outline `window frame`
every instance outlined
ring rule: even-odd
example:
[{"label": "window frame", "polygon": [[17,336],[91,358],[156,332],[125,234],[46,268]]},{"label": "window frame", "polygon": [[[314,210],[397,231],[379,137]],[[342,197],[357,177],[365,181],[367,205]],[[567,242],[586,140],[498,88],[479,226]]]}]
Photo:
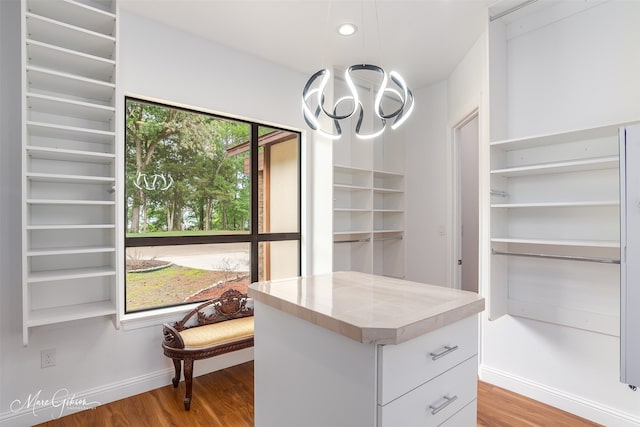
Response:
[{"label": "window frame", "polygon": [[[167,246],[228,243],[250,243],[250,283],[257,282],[259,273],[259,247],[261,242],[298,241],[297,262],[297,275],[301,275],[302,265],[302,132],[270,124],[213,113],[195,108],[176,105],[169,102],[159,102],[133,96],[124,95],[124,106],[131,101],[184,111],[190,113],[206,115],[213,118],[247,124],[250,128],[250,231],[236,234],[208,235],[133,237],[127,237],[128,204],[126,198],[126,188],[127,182],[126,167],[121,168],[125,190],[122,195],[124,220],[122,232],[124,243],[122,262],[124,272],[128,248],[155,246]],[[297,204],[298,208],[297,219],[297,232],[259,232],[259,183],[259,127],[265,127],[278,131],[282,131],[297,135]],[[194,301],[128,311],[126,304],[126,271],[123,282],[123,290],[124,302],[122,310],[125,317],[156,312],[189,307],[194,305]],[[126,125],[123,129],[123,153],[127,151]],[[123,108],[124,123],[126,123],[126,108]],[[123,166],[125,161],[123,155]]]}]

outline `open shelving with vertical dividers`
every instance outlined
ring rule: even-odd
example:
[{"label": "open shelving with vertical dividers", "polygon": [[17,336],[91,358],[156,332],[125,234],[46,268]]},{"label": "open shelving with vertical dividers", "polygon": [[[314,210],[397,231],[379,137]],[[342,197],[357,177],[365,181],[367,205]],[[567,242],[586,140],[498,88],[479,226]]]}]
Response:
[{"label": "open shelving with vertical dividers", "polygon": [[404,274],[404,177],[402,173],[373,170],[374,183],[373,192],[373,255],[374,259],[373,274],[403,278]]},{"label": "open shelving with vertical dividers", "polygon": [[117,325],[115,222],[116,218],[114,192],[116,184],[115,165],[115,116],[116,26],[115,1],[69,0],[22,0],[23,138],[22,192],[23,231],[22,245],[23,263],[23,343],[28,345],[30,328],[46,325],[101,316],[111,316]]},{"label": "open shelving with vertical dividers", "polygon": [[492,317],[509,314],[612,335],[619,334],[619,273],[620,250],[619,235],[619,184],[618,125],[502,141],[491,142],[491,234],[492,258]]},{"label": "open shelving with vertical dividers", "polygon": [[[399,137],[394,137],[393,131],[386,131],[380,136],[367,140],[357,139],[350,130],[352,126],[344,126],[343,137],[333,142],[333,271],[356,271],[400,278],[404,277],[404,182],[403,144]],[[372,95],[363,82],[358,87],[361,91],[358,95],[367,101]]]}]

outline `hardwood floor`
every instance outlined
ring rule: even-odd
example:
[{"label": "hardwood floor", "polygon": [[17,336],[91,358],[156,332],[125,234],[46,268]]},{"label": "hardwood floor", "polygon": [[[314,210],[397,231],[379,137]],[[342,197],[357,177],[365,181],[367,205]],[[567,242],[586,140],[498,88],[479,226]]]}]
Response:
[{"label": "hardwood floor", "polygon": [[478,427],[544,427],[584,427],[591,427],[600,425],[581,418],[553,407],[489,384],[480,381],[478,385]]},{"label": "hardwood floor", "polygon": [[[39,425],[50,427],[103,427],[152,426],[157,427],[184,426],[231,427],[253,427],[253,361],[196,378],[193,383],[193,398],[190,411],[184,411],[183,405],[184,383],[182,381],[176,391],[171,385],[62,418]],[[566,427],[597,426],[599,425],[492,385],[480,382],[478,389],[478,427]]]}]

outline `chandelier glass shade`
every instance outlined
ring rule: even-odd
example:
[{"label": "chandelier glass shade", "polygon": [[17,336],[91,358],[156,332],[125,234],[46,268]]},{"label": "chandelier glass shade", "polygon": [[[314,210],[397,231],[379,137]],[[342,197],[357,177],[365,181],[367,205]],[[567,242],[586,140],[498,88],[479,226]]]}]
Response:
[{"label": "chandelier glass shade", "polygon": [[[332,105],[326,106],[326,91],[331,75],[330,69],[323,69],[318,71],[310,77],[303,89],[302,103],[304,119],[308,126],[319,134],[330,139],[339,139],[343,134],[341,122],[352,117],[356,118],[355,135],[361,139],[370,139],[380,136],[385,130],[388,122],[391,122],[391,128],[396,130],[411,114],[414,107],[414,96],[399,73],[392,71],[388,74],[379,66],[367,64],[356,64],[347,68],[344,77],[348,90],[348,94],[339,98]],[[373,106],[366,111],[372,111],[374,117],[380,124],[367,133],[362,129],[365,116],[365,109],[359,96],[353,75],[357,70],[379,74],[376,86],[372,87],[373,93]],[[383,104],[383,97],[387,97],[399,105],[390,111],[384,111]],[[323,127],[321,123],[329,123],[329,129]]]}]

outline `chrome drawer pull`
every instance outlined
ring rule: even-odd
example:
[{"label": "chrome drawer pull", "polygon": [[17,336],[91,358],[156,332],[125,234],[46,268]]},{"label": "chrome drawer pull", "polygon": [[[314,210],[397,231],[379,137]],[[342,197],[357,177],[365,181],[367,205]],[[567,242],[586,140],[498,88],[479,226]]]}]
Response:
[{"label": "chrome drawer pull", "polygon": [[453,397],[443,396],[445,400],[442,404],[438,406],[430,405],[429,407],[432,411],[430,412],[434,415],[435,415],[442,410],[452,403],[457,399],[457,395],[451,396]]},{"label": "chrome drawer pull", "polygon": [[444,346],[444,350],[439,353],[436,353],[432,352],[428,354],[432,357],[432,360],[437,360],[454,351],[458,349],[459,348],[456,344],[455,346]]}]

